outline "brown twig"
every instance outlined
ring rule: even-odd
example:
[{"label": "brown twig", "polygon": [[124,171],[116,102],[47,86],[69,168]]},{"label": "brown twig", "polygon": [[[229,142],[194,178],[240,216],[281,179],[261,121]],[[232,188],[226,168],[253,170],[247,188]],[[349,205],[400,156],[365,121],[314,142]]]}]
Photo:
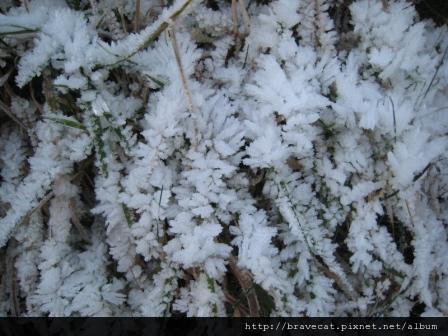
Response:
[{"label": "brown twig", "polygon": [[244,293],[246,293],[246,299],[248,304],[249,312],[250,317],[260,317],[260,307],[256,293],[255,293],[251,274],[246,270],[244,270],[239,267],[238,266],[234,256],[232,254],[229,259],[229,266],[232,273],[235,277],[240,285]]},{"label": "brown twig", "polygon": [[232,0],[231,2],[231,6],[232,24],[232,31],[235,37],[237,37],[238,33],[238,28],[237,9],[237,0]]},{"label": "brown twig", "polygon": [[126,23],[123,12],[123,8],[121,7],[119,7],[118,10],[120,17],[121,22],[124,33],[128,33],[126,25]]},{"label": "brown twig", "polygon": [[409,204],[407,200],[405,200],[405,203],[406,207],[409,217],[411,223],[414,228],[415,226],[415,224],[412,213],[410,209]]},{"label": "brown twig", "polygon": [[124,61],[128,60],[142,50],[145,49],[159,37],[161,33],[165,31],[170,25],[169,21],[173,21],[190,5],[193,0],[186,0],[180,8],[176,11],[166,20],[160,23],[160,25],[156,28],[154,32],[147,37],[145,41],[134,50],[129,53],[129,54],[110,64],[107,64],[107,66],[114,66]]},{"label": "brown twig", "polygon": [[[226,291],[224,291],[224,295],[227,301],[231,304],[233,309],[234,309],[234,314],[237,310],[239,314],[240,313],[243,313],[245,317],[249,315],[249,313],[248,309],[241,304],[240,300],[236,298],[232,295]],[[234,317],[238,317],[236,316],[234,315]]]},{"label": "brown twig", "polygon": [[140,0],[136,0],[135,10],[134,23],[134,31],[137,32],[139,31],[140,23],[140,9],[141,3],[140,5]]}]

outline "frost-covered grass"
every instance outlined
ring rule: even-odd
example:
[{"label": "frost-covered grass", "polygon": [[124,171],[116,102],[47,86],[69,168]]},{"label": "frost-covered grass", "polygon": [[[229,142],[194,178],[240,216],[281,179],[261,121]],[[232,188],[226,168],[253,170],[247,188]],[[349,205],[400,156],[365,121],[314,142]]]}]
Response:
[{"label": "frost-covered grass", "polygon": [[402,0],[279,0],[275,1],[211,0],[142,1],[33,0],[16,7],[13,1],[2,1],[0,19],[0,176],[0,311],[2,315],[41,316],[165,316],[183,314],[190,316],[369,316],[448,315],[448,154],[448,26],[419,17],[413,2]]}]

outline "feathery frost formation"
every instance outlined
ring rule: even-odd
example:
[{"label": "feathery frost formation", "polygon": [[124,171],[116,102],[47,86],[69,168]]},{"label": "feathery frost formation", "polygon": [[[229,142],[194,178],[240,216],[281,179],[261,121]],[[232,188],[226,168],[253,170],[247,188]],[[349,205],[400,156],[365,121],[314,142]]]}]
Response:
[{"label": "feathery frost formation", "polygon": [[0,138],[0,251],[1,255],[0,312],[4,315],[41,316],[168,316],[176,313],[191,316],[407,316],[411,313],[431,316],[448,315],[448,136],[448,28],[420,18],[411,2],[403,0],[330,0],[222,1],[177,0],[162,7],[159,1],[73,1],[35,0],[18,7],[3,1],[0,14],[1,119]]}]

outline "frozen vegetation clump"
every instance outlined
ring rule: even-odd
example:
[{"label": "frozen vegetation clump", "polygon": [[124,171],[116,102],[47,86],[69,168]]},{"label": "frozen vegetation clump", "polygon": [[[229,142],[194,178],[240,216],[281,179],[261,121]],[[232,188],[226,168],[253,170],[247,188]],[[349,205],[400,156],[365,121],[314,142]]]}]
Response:
[{"label": "frozen vegetation clump", "polygon": [[422,17],[411,0],[304,0],[296,1],[152,0],[29,0],[0,2],[0,311],[1,315],[41,316],[256,316],[448,316],[448,26]]}]

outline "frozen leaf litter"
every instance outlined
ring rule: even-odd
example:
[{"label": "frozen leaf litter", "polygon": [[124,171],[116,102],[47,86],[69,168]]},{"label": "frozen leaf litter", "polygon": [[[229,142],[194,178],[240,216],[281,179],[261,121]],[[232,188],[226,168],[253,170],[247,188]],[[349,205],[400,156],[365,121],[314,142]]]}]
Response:
[{"label": "frozen leaf litter", "polygon": [[420,14],[414,1],[335,0],[265,1],[184,0],[94,1],[33,0],[17,5],[10,0],[0,4],[0,174],[1,315],[40,316],[319,316],[444,316],[448,315],[447,168],[448,27]]}]

